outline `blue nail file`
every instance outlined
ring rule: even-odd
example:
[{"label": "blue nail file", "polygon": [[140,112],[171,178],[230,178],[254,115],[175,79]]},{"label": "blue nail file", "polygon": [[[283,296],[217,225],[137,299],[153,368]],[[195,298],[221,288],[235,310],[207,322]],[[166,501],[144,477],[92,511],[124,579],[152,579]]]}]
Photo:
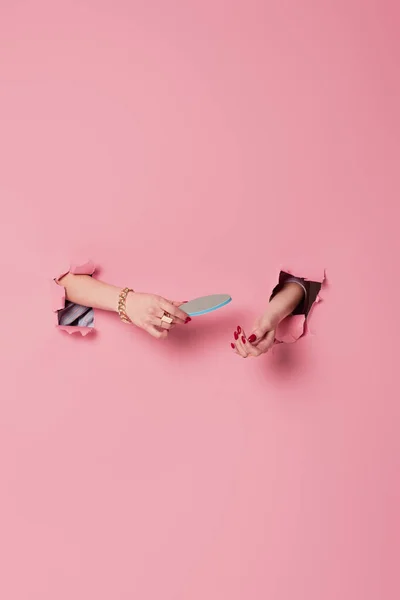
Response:
[{"label": "blue nail file", "polygon": [[212,312],[221,308],[225,306],[230,303],[232,299],[229,295],[225,294],[219,294],[215,295],[212,295],[200,297],[183,304],[179,307],[191,317],[203,315]]}]

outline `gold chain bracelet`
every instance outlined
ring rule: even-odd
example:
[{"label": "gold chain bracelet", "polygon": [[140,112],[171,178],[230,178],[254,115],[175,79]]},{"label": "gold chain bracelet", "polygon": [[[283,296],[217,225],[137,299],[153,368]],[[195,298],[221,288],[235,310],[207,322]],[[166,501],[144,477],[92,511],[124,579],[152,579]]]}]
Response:
[{"label": "gold chain bracelet", "polygon": [[126,301],[127,297],[130,292],[134,292],[134,290],[129,288],[125,288],[120,292],[119,296],[118,307],[118,313],[120,317],[120,318],[124,323],[131,324],[132,322],[130,318],[128,316],[126,312]]}]

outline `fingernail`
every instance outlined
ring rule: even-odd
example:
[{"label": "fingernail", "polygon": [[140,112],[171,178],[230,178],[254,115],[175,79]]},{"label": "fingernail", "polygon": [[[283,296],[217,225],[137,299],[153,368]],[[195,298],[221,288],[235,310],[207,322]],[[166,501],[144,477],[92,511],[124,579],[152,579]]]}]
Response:
[{"label": "fingernail", "polygon": [[235,349],[235,344],[232,343],[230,344],[232,349]]},{"label": "fingernail", "polygon": [[189,323],[192,319],[189,317],[187,317],[185,321],[185,324]]},{"label": "fingernail", "polygon": [[240,326],[238,326],[237,329],[238,334],[240,334],[242,330]]},{"label": "fingernail", "polygon": [[248,337],[248,341],[251,343],[254,343],[256,340],[257,339],[255,335],[253,334],[251,334],[249,338]]},{"label": "fingernail", "polygon": [[242,338],[242,343],[245,344],[246,344],[246,340],[244,336],[242,336],[241,340]]},{"label": "fingernail", "polygon": [[234,336],[235,340],[238,340],[239,336],[236,330],[234,333]]}]

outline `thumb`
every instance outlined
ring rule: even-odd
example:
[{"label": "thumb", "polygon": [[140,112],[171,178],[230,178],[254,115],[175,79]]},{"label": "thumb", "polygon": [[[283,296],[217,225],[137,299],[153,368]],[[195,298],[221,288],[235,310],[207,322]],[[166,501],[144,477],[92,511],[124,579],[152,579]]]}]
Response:
[{"label": "thumb", "polygon": [[271,328],[269,322],[261,320],[258,320],[253,328],[252,332],[248,339],[249,342],[256,345],[262,340]]},{"label": "thumb", "polygon": [[266,332],[261,326],[257,326],[259,327],[254,328],[252,332],[248,337],[248,341],[253,344],[257,344],[264,336]]},{"label": "thumb", "polygon": [[257,349],[261,352],[264,353],[268,351],[274,344],[275,338],[275,331],[271,329],[257,345]]}]

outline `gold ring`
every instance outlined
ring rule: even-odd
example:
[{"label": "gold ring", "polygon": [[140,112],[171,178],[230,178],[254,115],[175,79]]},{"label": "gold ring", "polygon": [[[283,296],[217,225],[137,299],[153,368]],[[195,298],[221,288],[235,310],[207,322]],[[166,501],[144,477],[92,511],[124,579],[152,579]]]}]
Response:
[{"label": "gold ring", "polygon": [[164,313],[161,319],[161,322],[166,322],[164,323],[172,324],[173,320],[169,314],[169,313],[164,312]]}]

